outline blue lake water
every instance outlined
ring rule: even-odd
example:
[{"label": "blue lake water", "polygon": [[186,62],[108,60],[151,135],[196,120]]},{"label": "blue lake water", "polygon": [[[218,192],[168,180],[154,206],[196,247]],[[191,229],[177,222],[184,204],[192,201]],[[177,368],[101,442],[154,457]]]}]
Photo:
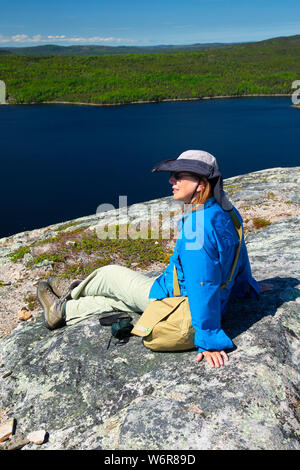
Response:
[{"label": "blue lake water", "polygon": [[187,149],[203,149],[216,156],[224,178],[271,167],[300,165],[299,131],[300,127],[300,110],[291,107],[291,98],[271,98],[247,98],[103,107],[64,105],[19,105],[0,106],[1,176],[1,214],[0,237],[92,214],[101,203],[108,203],[117,208],[119,203],[119,195],[127,195],[129,204],[171,195],[167,174],[151,174],[151,169],[156,162],[175,157]]}]

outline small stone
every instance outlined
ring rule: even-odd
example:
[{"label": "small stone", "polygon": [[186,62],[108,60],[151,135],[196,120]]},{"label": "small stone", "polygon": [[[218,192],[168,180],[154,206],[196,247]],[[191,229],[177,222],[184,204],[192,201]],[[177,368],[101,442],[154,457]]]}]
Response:
[{"label": "small stone", "polygon": [[19,310],[18,315],[18,319],[21,321],[25,321],[29,320],[32,316],[31,311],[30,313],[26,307],[23,307]]},{"label": "small stone", "polygon": [[15,420],[14,418],[10,420],[5,422],[2,424],[0,424],[0,442],[3,442],[7,440],[12,436],[14,428]]},{"label": "small stone", "polygon": [[23,436],[12,436],[9,440],[4,443],[0,444],[0,450],[18,450],[20,449],[30,442],[28,439]]},{"label": "small stone", "polygon": [[114,359],[114,363],[123,363],[128,364],[128,363],[127,359],[120,357],[118,357]]},{"label": "small stone", "polygon": [[2,376],[3,379],[11,375],[12,374],[12,370],[9,370],[5,372]]},{"label": "small stone", "polygon": [[27,435],[27,439],[31,442],[37,445],[42,445],[45,440],[46,435],[46,431],[42,430],[37,430],[39,431],[34,431]]}]

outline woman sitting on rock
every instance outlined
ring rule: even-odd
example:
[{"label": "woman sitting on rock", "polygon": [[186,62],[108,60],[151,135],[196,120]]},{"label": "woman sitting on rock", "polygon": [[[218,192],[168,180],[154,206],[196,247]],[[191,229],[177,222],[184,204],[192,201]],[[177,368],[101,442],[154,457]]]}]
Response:
[{"label": "woman sitting on rock", "polygon": [[[196,359],[199,363],[204,357],[212,367],[220,367],[229,359],[225,351],[233,347],[233,343],[221,327],[221,319],[226,310],[227,303],[231,293],[240,298],[248,296],[258,298],[261,288],[252,276],[246,247],[243,235],[240,243],[230,212],[231,210],[242,225],[242,218],[226,197],[223,188],[223,180],[215,157],[205,151],[197,150],[190,150],[181,154],[178,158],[161,162],[154,167],[153,172],[163,171],[171,173],[169,181],[172,186],[174,200],[189,204],[190,209],[185,213],[180,222],[180,231],[174,252],[165,271],[158,278],[152,278],[122,266],[110,265],[97,269],[81,282],[77,281],[71,284],[67,296],[63,291],[63,280],[56,277],[39,283],[37,293],[38,298],[44,310],[46,328],[53,329],[66,325],[71,325],[95,313],[101,313],[115,310],[143,312],[151,301],[173,296],[173,271],[176,266],[181,295],[188,297],[192,321],[195,332],[194,342],[198,352]],[[232,268],[239,245],[240,249],[236,266]]]}]

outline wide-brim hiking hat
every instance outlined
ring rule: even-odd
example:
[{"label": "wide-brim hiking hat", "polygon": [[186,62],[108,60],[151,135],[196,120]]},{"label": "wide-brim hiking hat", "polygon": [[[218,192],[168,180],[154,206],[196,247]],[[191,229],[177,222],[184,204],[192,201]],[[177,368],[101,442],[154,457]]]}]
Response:
[{"label": "wide-brim hiking hat", "polygon": [[223,180],[216,158],[208,152],[200,150],[189,150],[180,154],[178,158],[174,159],[165,160],[156,164],[152,170],[152,172],[187,172],[192,173],[198,176],[204,176],[214,184],[212,184],[213,190],[213,196],[222,208],[226,211],[232,210],[233,206],[226,196],[226,195],[223,189]]}]

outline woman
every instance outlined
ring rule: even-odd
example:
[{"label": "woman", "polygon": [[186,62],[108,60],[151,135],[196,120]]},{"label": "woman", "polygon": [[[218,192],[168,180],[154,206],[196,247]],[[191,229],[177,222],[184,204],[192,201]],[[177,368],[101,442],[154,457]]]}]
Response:
[{"label": "woman", "polygon": [[232,209],[242,225],[242,218],[226,197],[223,188],[223,181],[215,157],[206,152],[198,150],[190,150],[183,153],[176,159],[160,162],[152,171],[171,172],[170,182],[174,199],[190,205],[190,210],[185,213],[180,222],[180,231],[174,252],[166,269],[162,275],[154,279],[121,266],[111,265],[95,270],[84,281],[71,284],[69,295],[59,298],[62,294],[60,280],[56,278],[40,282],[38,287],[37,296],[44,310],[46,326],[50,329],[73,324],[92,314],[118,310],[143,312],[152,300],[173,296],[173,272],[175,264],[182,297],[188,296],[193,326],[195,330],[195,347],[199,350],[195,360],[199,362],[205,357],[211,367],[221,367],[229,359],[225,351],[233,347],[233,343],[221,328],[221,321],[231,292],[240,297],[250,296],[259,298],[260,287],[251,274],[251,270],[244,238],[242,238],[238,260],[231,281],[224,286],[230,277],[233,263],[239,244],[239,239],[230,214]]}]

